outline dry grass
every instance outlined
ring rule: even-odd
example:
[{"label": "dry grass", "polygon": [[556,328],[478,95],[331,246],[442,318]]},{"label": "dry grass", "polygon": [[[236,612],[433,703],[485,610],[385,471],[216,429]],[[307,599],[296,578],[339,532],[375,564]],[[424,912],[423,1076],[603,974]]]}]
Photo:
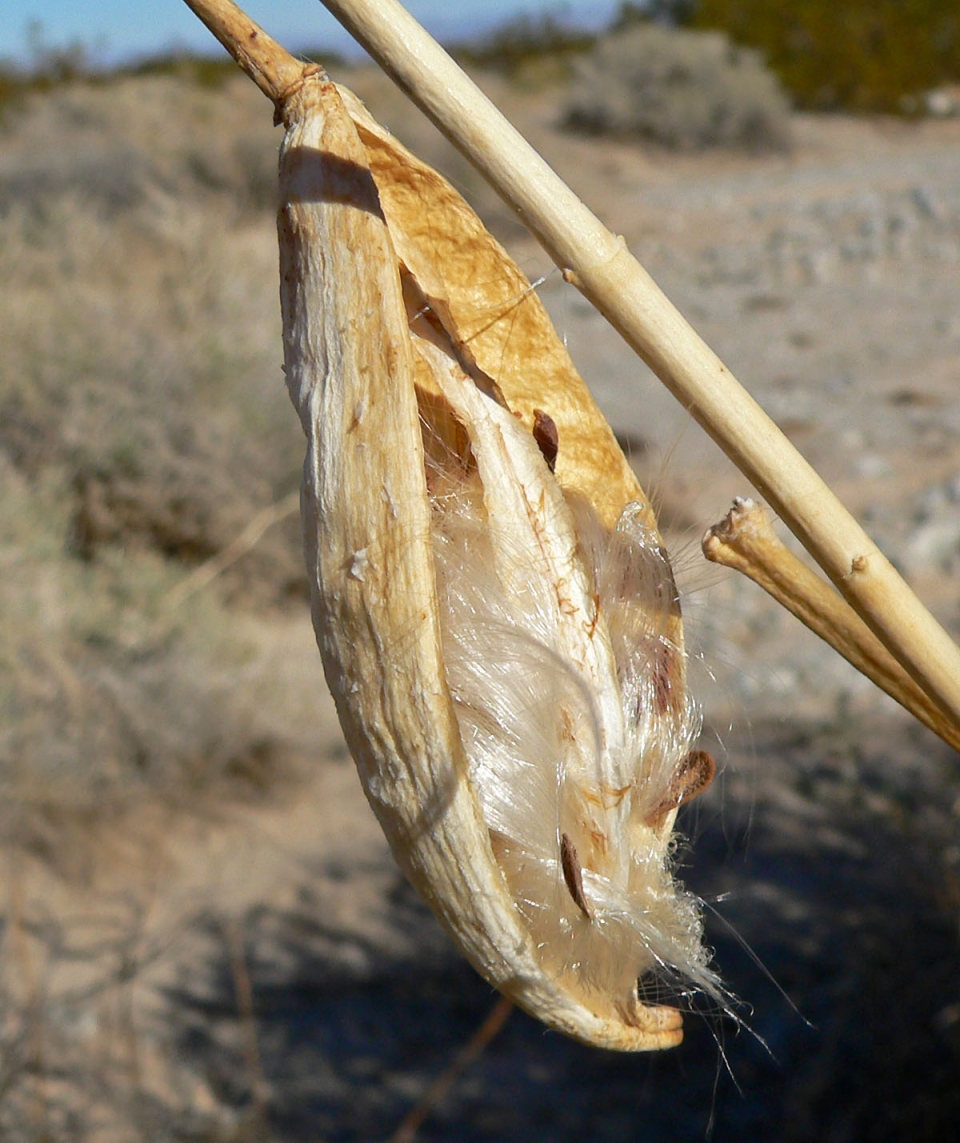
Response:
[{"label": "dry grass", "polygon": [[0,1135],[21,1139],[254,1138],[243,1109],[223,1114],[202,1078],[177,1065],[177,1024],[151,1016],[157,999],[135,984],[204,915],[206,906],[181,904],[159,931],[147,929],[171,873],[170,828],[201,830],[302,787],[314,758],[330,755],[329,731],[316,714],[321,674],[310,645],[298,521],[287,514],[202,591],[178,590],[202,563],[228,549],[252,518],[297,488],[303,446],[282,385],[273,206],[277,139],[256,93],[239,77],[214,90],[170,77],[149,76],[113,84],[77,82],[26,97],[4,123],[0,172],[0,602],[0,857],[6,894],[0,1001],[5,1060],[0,1075]]},{"label": "dry grass", "polygon": [[[2,710],[6,716],[0,774],[21,791],[20,802],[38,805],[53,788],[60,808],[111,793],[203,782],[263,745],[254,720],[236,718],[247,704],[235,687],[252,654],[223,601],[274,606],[303,590],[295,524],[281,525],[227,575],[223,588],[169,609],[164,597],[196,563],[227,546],[258,509],[297,486],[297,435],[279,385],[275,255],[269,213],[237,193],[250,173],[241,163],[213,187],[198,164],[221,162],[217,153],[204,155],[177,126],[236,116],[241,89],[218,98],[166,79],[129,83],[121,101],[110,87],[67,87],[33,100],[6,133],[6,169],[0,170],[0,324],[4,332],[0,381],[4,614]],[[237,121],[211,133],[232,154],[247,137]],[[36,816],[5,828],[39,843]],[[269,171],[272,139],[264,132],[256,162]]]},{"label": "dry grass", "polygon": [[575,65],[575,81],[562,118],[568,130],[623,139],[644,139],[678,150],[696,150],[711,147],[740,147],[751,151],[784,150],[790,146],[790,104],[772,73],[766,69],[759,54],[733,45],[721,32],[691,32],[645,23],[605,38]]}]

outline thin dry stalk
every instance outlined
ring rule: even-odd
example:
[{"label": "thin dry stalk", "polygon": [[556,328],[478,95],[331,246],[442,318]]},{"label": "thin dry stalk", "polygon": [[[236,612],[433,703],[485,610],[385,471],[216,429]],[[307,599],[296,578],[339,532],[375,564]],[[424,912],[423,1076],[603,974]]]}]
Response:
[{"label": "thin dry stalk", "polygon": [[323,71],[316,65],[306,65],[297,60],[272,39],[231,0],[184,0],[187,4],[222,44],[242,69],[270,99],[279,105],[306,75]]},{"label": "thin dry stalk", "polygon": [[252,984],[247,966],[242,934],[238,922],[230,919],[224,927],[230,962],[238,1013],[243,1037],[245,1063],[250,1087],[253,1119],[257,1138],[266,1141],[268,1137],[267,1120],[268,1089],[263,1071],[254,1015]]},{"label": "thin dry stalk", "polygon": [[622,242],[595,217],[452,60],[396,0],[323,0],[324,4],[513,207],[559,267],[611,323],[764,496],[879,639],[955,725],[960,726],[960,649],[929,613],[869,537],[803,457],[678,312]]},{"label": "thin dry stalk", "polygon": [[122,1055],[122,1065],[126,1075],[127,1089],[130,1093],[133,1119],[145,1141],[151,1137],[149,1108],[144,1083],[143,1051],[137,1025],[136,991],[141,970],[147,958],[144,954],[145,927],[157,885],[151,885],[148,898],[136,907],[132,930],[119,947],[119,961],[116,971],[116,1020]]},{"label": "thin dry stalk", "polygon": [[146,1101],[144,1097],[142,1060],[136,1023],[135,992],[135,958],[130,957],[129,961],[121,966],[121,972],[125,982],[121,987],[117,1000],[119,1033],[123,1046],[123,1063],[127,1078],[127,1084],[133,1108],[133,1117],[140,1130],[142,1139],[150,1138],[147,1131]]},{"label": "thin dry stalk", "polygon": [[35,1080],[30,1086],[29,1113],[34,1139],[46,1139],[48,1101],[44,1060],[44,1037],[43,1008],[40,979],[41,972],[36,963],[26,921],[25,874],[22,857],[14,845],[8,854],[8,891],[7,916],[9,949],[19,981],[21,1007],[26,1023],[26,1067]]},{"label": "thin dry stalk", "polygon": [[707,559],[733,569],[750,578],[859,670],[953,748],[960,751],[960,729],[942,714],[844,600],[781,542],[774,531],[768,513],[754,501],[738,499],[725,519],[708,530],[701,544]]},{"label": "thin dry stalk", "polygon": [[221,551],[198,566],[168,592],[163,601],[170,608],[177,608],[188,598],[201,590],[255,547],[265,532],[272,526],[296,512],[299,507],[299,492],[295,492],[257,512],[240,534]]},{"label": "thin dry stalk", "polygon": [[410,1111],[387,1143],[413,1143],[419,1129],[433,1108],[439,1104],[454,1084],[497,1035],[505,1023],[514,1006],[506,996],[501,996],[470,1040],[463,1047],[449,1066],[430,1086],[421,1099]]}]

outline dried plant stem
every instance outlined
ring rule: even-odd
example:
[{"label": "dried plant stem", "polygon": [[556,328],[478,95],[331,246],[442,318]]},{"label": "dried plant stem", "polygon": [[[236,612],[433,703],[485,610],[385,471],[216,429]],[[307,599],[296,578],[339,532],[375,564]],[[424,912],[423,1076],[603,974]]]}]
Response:
[{"label": "dried plant stem", "polygon": [[288,93],[295,89],[306,75],[321,72],[321,68],[314,64],[307,65],[295,58],[270,37],[231,0],[185,0],[186,4],[198,17],[231,55],[242,69],[275,104],[280,105]]},{"label": "dried plant stem", "polygon": [[472,1037],[457,1054],[452,1062],[430,1086],[424,1095],[406,1116],[388,1143],[413,1143],[419,1129],[433,1108],[438,1105],[459,1078],[497,1035],[513,1009],[511,1001],[506,996],[501,996]]},{"label": "dried plant stem", "polygon": [[775,534],[768,513],[756,502],[738,499],[724,520],[710,528],[703,539],[703,552],[707,559],[739,571],[755,582],[858,669],[952,747],[960,751],[960,729],[943,715],[843,599],[788,549]]},{"label": "dried plant stem", "polygon": [[239,923],[231,918],[224,924],[224,933],[228,950],[239,1019],[241,1026],[245,1062],[250,1089],[255,1138],[262,1140],[268,1139],[268,1107],[269,1093],[262,1066],[253,1005],[253,990],[245,955],[243,938]]},{"label": "dried plant stem", "polygon": [[519,214],[566,276],[598,308],[764,496],[896,659],[954,722],[960,727],[960,650],[823,481],[678,312],[622,242],[595,217],[452,60],[395,0],[322,0],[327,7]]},{"label": "dried plant stem", "polygon": [[164,602],[170,608],[177,608],[188,598],[201,590],[253,548],[268,529],[297,511],[299,507],[299,492],[293,492],[256,513],[240,534],[222,550],[199,565],[165,595]]},{"label": "dried plant stem", "polygon": [[37,966],[28,929],[26,910],[25,871],[22,857],[15,843],[10,851],[8,864],[6,933],[13,964],[8,967],[8,977],[17,977],[20,991],[20,1007],[26,1018],[26,1067],[36,1080],[31,1089],[28,1112],[35,1139],[47,1138],[49,1101],[47,1090],[47,1075],[44,1063],[44,1014],[40,980],[43,970]]}]

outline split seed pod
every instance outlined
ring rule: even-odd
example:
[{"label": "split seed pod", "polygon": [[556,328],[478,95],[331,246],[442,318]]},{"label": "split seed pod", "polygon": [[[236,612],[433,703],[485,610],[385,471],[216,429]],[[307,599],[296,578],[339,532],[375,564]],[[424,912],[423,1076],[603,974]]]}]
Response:
[{"label": "split seed pod", "polygon": [[[308,441],[301,506],[315,629],[329,687],[365,789],[399,864],[478,971],[529,1013],[583,1042],[627,1051],[670,1047],[682,1038],[679,1011],[639,1000],[637,979],[651,976],[718,993],[702,944],[699,908],[670,877],[671,834],[677,806],[710,782],[713,760],[693,747],[699,723],[686,691],[680,614],[669,564],[644,495],[527,281],[448,183],[398,145],[347,92],[312,74],[285,99],[279,225],[286,376]],[[509,312],[510,335],[506,352],[495,319]]]}]

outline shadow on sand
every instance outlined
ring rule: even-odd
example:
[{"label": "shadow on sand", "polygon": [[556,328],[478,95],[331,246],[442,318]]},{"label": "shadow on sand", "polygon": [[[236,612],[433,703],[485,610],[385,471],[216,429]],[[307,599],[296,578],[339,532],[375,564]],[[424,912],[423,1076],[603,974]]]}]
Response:
[{"label": "shadow on sand", "polygon": [[[746,779],[737,778],[738,750],[731,749],[730,777],[686,828],[699,835],[682,876],[709,901],[708,934],[729,987],[744,1000],[745,1031],[726,1018],[689,1016],[685,1044],[675,1052],[631,1057],[591,1050],[547,1031],[516,1011],[501,1033],[430,1115],[417,1138],[427,1141],[657,1141],[766,1139],[784,1141],[942,1140],[951,1137],[960,1116],[960,885],[955,874],[957,758],[924,734],[895,721],[854,736],[841,728],[755,727]],[[247,916],[242,930],[264,1086],[262,1110],[268,1122],[243,1137],[344,1143],[388,1139],[407,1111],[475,1031],[495,1003],[495,995],[448,946],[429,913],[398,876],[388,904],[390,923],[412,955],[394,956],[328,924],[309,898],[296,913],[261,908]],[[184,984],[172,999],[184,1020],[178,1051],[194,1058],[224,1099],[241,1113],[250,1109],[250,1062],[238,1027],[235,967],[226,954],[200,988]]]}]

